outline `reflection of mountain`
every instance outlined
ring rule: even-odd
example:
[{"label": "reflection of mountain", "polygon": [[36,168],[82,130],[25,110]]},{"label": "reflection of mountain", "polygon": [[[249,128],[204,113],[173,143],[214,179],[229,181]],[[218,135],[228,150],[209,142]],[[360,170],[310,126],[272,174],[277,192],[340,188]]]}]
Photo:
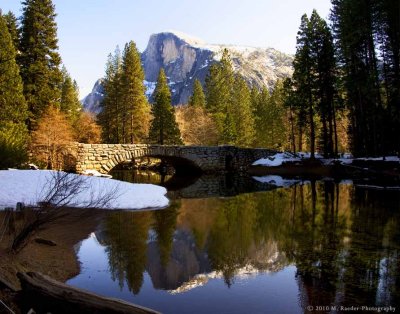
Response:
[{"label": "reflection of mountain", "polygon": [[193,236],[189,233],[178,229],[174,234],[172,247],[169,260],[164,267],[161,262],[158,243],[156,241],[148,243],[147,254],[148,258],[146,268],[147,272],[150,274],[153,284],[156,289],[171,290],[179,288],[183,284],[198,274],[211,271],[211,267],[209,261],[208,261],[206,252],[200,250],[196,247]]},{"label": "reflection of mountain", "polygon": [[[169,293],[173,294],[177,294],[185,292],[204,285],[211,279],[224,279],[224,274],[220,271],[213,271],[206,273],[198,274],[194,276],[189,280],[183,283],[176,289],[169,290]],[[284,259],[284,256],[277,253],[275,256],[277,257],[277,260],[274,261],[270,260],[267,262],[271,262],[277,266],[276,269],[272,268],[271,269],[263,268],[264,269],[257,268],[250,264],[235,270],[235,274],[234,279],[246,279],[257,276],[258,274],[263,273],[276,272],[284,268],[285,265],[279,262],[278,263],[278,257]]]},{"label": "reflection of mountain", "polygon": [[[295,280],[297,284],[299,301],[303,310],[310,306],[324,305],[347,306],[400,306],[400,215],[399,211],[400,193],[393,191],[382,191],[358,189],[350,185],[336,184],[332,181],[312,182],[308,185],[295,186],[285,189],[277,189],[263,193],[240,194],[234,197],[191,199],[182,199],[166,210],[147,212],[112,212],[104,223],[102,232],[96,234],[100,243],[105,246],[109,259],[111,277],[117,282],[124,284],[135,294],[139,294],[145,279],[142,273],[147,272],[155,289],[167,290],[171,294],[182,293],[198,287],[205,286],[201,293],[214,293],[215,285],[210,283],[214,280],[224,280],[227,286],[238,284],[243,278],[253,279],[262,273],[278,272],[290,264],[296,267]],[[282,287],[293,282],[293,278],[285,278]],[[257,278],[250,286],[260,282]]]},{"label": "reflection of mountain", "polygon": [[[165,267],[161,264],[157,241],[149,242],[147,252],[148,260],[146,268],[152,280],[155,289],[170,290],[171,293],[177,293],[184,292],[205,284],[211,279],[220,278],[224,278],[223,271],[213,271],[210,262],[207,252],[203,250],[199,250],[196,245],[195,240],[192,234],[183,230],[177,230],[174,235],[170,259]],[[255,275],[261,272],[275,272],[280,270],[288,264],[284,254],[280,253],[276,243],[268,243],[268,245],[262,246],[258,249],[255,249],[248,258],[248,264],[242,267],[238,267],[234,272],[234,278],[244,278]]]}]

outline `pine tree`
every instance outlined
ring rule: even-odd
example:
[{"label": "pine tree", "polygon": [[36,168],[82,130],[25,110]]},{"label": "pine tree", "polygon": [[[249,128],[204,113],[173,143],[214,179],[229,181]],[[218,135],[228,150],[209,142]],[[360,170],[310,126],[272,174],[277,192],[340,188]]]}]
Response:
[{"label": "pine tree", "polygon": [[223,127],[221,139],[224,144],[233,145],[235,145],[237,141],[238,135],[238,133],[233,116],[229,111],[225,114],[225,118],[223,122]]},{"label": "pine tree", "polygon": [[[384,112],[380,90],[376,51],[377,46],[373,39],[376,31],[376,6],[380,1],[342,0],[332,0],[332,21],[336,39],[339,49],[340,63],[342,67],[343,76],[346,93],[346,101],[350,112],[351,124],[350,128],[353,154],[357,156],[379,155],[385,152],[383,145],[385,141],[383,122]],[[396,17],[398,24],[398,12],[394,13]]]},{"label": "pine tree", "polygon": [[55,9],[51,0],[26,0],[22,2],[23,7],[23,11],[21,31],[21,39],[19,47],[19,55],[18,60],[24,85],[24,94],[27,101],[30,114],[28,121],[28,126],[29,130],[34,129],[37,121],[49,105],[59,105],[59,101],[61,94],[60,88],[62,80],[62,75],[59,67],[61,63],[61,59],[58,51],[57,38],[57,28],[55,20]]},{"label": "pine tree", "polygon": [[375,13],[372,15],[376,18],[375,25],[376,25],[375,34],[376,44],[379,48],[379,55],[381,62],[381,75],[382,79],[381,86],[386,107],[386,113],[384,117],[384,123],[383,128],[385,131],[384,138],[386,151],[391,153],[396,152],[400,152],[400,136],[394,141],[391,134],[400,134],[400,21],[399,17],[400,7],[400,2],[396,0],[379,0],[375,2]]},{"label": "pine tree", "polygon": [[4,18],[8,28],[8,30],[11,36],[12,41],[14,45],[15,50],[17,50],[19,45],[20,37],[20,30],[18,26],[18,21],[14,14],[10,11],[8,13],[4,15]]},{"label": "pine tree", "polygon": [[334,54],[334,48],[332,35],[326,23],[318,14],[314,9],[310,19],[311,54],[314,72],[313,87],[314,97],[316,105],[316,109],[320,118],[322,126],[322,136],[320,139],[321,146],[323,153],[326,158],[336,156],[337,154],[336,111],[335,104],[337,96],[336,79],[336,60]]},{"label": "pine tree", "polygon": [[253,115],[256,116],[256,114],[258,103],[258,99],[260,94],[260,90],[255,86],[252,86],[250,94],[251,103],[251,107],[253,112]]},{"label": "pine tree", "polygon": [[194,83],[193,92],[193,93],[189,100],[189,106],[206,108],[206,101],[202,86],[199,80],[197,78]]},{"label": "pine tree", "polygon": [[[228,50],[224,49],[222,52],[222,56],[220,62],[213,64],[210,68],[205,83],[206,105],[207,111],[213,115],[219,133],[221,137],[223,136],[226,120],[226,115],[232,104],[232,95],[234,80],[234,74],[231,59]],[[221,138],[222,144],[224,140]]]},{"label": "pine tree", "polygon": [[61,87],[61,93],[60,108],[62,112],[66,115],[71,124],[75,123],[79,117],[80,113],[82,109],[82,106],[79,100],[79,92],[78,87],[76,82],[72,80],[70,76],[65,67],[62,67],[62,73],[63,79]]},{"label": "pine tree", "polygon": [[23,95],[23,87],[18,66],[15,61],[16,53],[14,45],[5,20],[0,13],[0,106],[0,163],[0,168],[16,166],[24,160],[27,140],[27,131],[25,123],[27,116],[27,107],[25,99]]},{"label": "pine tree", "polygon": [[293,63],[294,67],[293,80],[296,86],[296,92],[301,104],[305,108],[303,109],[307,114],[307,120],[310,130],[310,146],[311,158],[315,158],[315,123],[314,119],[315,109],[312,86],[314,77],[313,76],[313,61],[311,55],[311,38],[310,33],[309,20],[306,14],[304,14],[301,19],[301,25],[297,37],[297,41],[295,58]]},{"label": "pine tree", "polygon": [[259,147],[268,147],[267,139],[268,129],[268,122],[266,121],[267,111],[270,96],[267,88],[263,87],[261,91],[257,95],[253,94],[253,112],[255,119],[255,137],[254,146]]},{"label": "pine tree", "polygon": [[210,68],[205,82],[206,86],[206,106],[209,112],[214,113],[222,112],[226,112],[226,110],[229,106],[231,101],[231,94],[233,86],[234,80],[234,74],[231,59],[228,50],[224,48],[221,59],[218,63],[213,64]]},{"label": "pine tree", "polygon": [[[295,110],[297,106],[296,105],[296,101],[295,94],[293,90],[293,83],[291,79],[292,78],[286,78],[283,82],[284,104],[285,106],[288,110],[288,119],[290,130],[290,134],[289,138],[291,151],[296,154],[296,141],[295,124],[297,123],[296,118],[296,114]],[[302,136],[300,132],[298,137]],[[297,128],[301,131],[303,129],[299,128]]]},{"label": "pine tree", "polygon": [[255,125],[253,113],[251,103],[251,96],[249,88],[245,80],[241,76],[237,75],[235,79],[231,96],[232,98],[229,111],[231,111],[232,116],[237,132],[236,145],[248,147],[252,145],[254,141],[255,131],[254,132]]},{"label": "pine tree", "polygon": [[175,119],[174,109],[171,104],[171,94],[167,83],[167,79],[164,70],[161,68],[158,78],[156,87],[154,93],[154,102],[152,106],[152,112],[153,120],[152,120],[149,134],[149,138],[151,142],[163,145],[166,144],[175,144],[180,145],[182,142],[179,128]]},{"label": "pine tree", "polygon": [[122,143],[129,143],[142,142],[148,137],[148,133],[150,116],[150,108],[145,93],[145,87],[143,83],[144,79],[144,72],[141,64],[141,60],[139,52],[136,47],[135,43],[132,41],[125,45],[122,60],[121,85],[122,90],[121,94],[122,98],[122,105],[121,109],[122,113]]},{"label": "pine tree", "polygon": [[[282,92],[287,93],[290,100],[290,114],[296,111],[299,140],[298,146],[301,151],[303,131],[308,127],[311,156],[313,159],[315,151],[317,139],[325,157],[331,157],[336,154],[338,146],[336,121],[337,111],[337,96],[335,75],[337,75],[332,35],[325,21],[319,17],[318,13],[314,10],[309,21],[306,14],[302,16],[300,28],[297,38],[297,48],[294,63],[294,71],[292,81],[287,81],[286,87],[282,87]],[[292,144],[294,148],[294,132],[291,132]],[[320,123],[322,126],[321,137],[319,137],[319,133]],[[286,99],[285,104],[289,103]]]},{"label": "pine tree", "polygon": [[283,82],[280,80],[278,80],[271,95],[268,103],[266,115],[266,119],[265,123],[268,127],[267,139],[269,143],[267,146],[273,148],[281,150],[287,149],[291,146],[287,144],[289,136],[288,137],[289,126],[287,116],[287,112],[285,108],[285,100]]},{"label": "pine tree", "polygon": [[106,66],[106,73],[103,81],[104,93],[104,97],[101,104],[101,111],[98,116],[100,124],[102,128],[102,138],[105,143],[120,143],[122,139],[121,124],[121,109],[122,105],[121,94],[121,84],[122,62],[120,51],[117,46],[114,55],[109,54]]},{"label": "pine tree", "polygon": [[282,81],[278,80],[271,95],[269,93],[266,87],[262,89],[257,99],[254,113],[255,117],[255,131],[256,133],[254,145],[260,147],[264,147],[278,149],[288,148],[288,131],[289,125],[286,116],[285,99]]}]

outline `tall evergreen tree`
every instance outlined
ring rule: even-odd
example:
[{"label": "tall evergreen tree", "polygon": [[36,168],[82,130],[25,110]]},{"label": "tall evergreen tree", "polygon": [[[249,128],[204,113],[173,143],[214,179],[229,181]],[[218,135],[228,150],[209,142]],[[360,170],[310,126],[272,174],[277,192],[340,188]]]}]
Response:
[{"label": "tall evergreen tree", "polygon": [[[284,104],[286,108],[288,108],[289,121],[290,133],[289,140],[290,138],[290,147],[292,152],[295,153],[296,151],[296,136],[295,125],[298,124],[297,116],[295,111],[299,106],[296,105],[296,96],[293,90],[293,83],[291,78],[286,78],[283,82]],[[299,124],[296,129],[297,131],[297,137],[301,139],[301,137],[303,128]],[[300,141],[299,149],[301,152],[301,140]],[[297,115],[300,116],[302,115]]]},{"label": "tall evergreen tree", "polygon": [[37,121],[49,105],[59,105],[61,93],[60,87],[62,80],[62,75],[59,67],[61,63],[61,59],[58,51],[57,28],[55,20],[55,8],[51,0],[26,0],[22,2],[23,8],[23,12],[21,30],[21,37],[18,60],[24,85],[24,94],[27,101],[30,114],[28,121],[28,127],[31,131],[35,126]]},{"label": "tall evergreen tree", "polygon": [[[333,27],[338,45],[339,49],[340,61],[344,75],[344,81],[346,93],[346,101],[350,111],[351,123],[351,137],[353,154],[357,156],[364,155],[377,155],[384,153],[383,116],[384,111],[382,104],[378,72],[376,49],[377,48],[374,42],[374,29],[376,29],[376,17],[375,19],[376,6],[379,2],[372,1],[350,0],[332,0],[332,17]],[[398,21],[398,11],[397,13],[397,23]]]},{"label": "tall evergreen tree", "polygon": [[[270,96],[268,89],[264,86],[261,91],[257,95],[253,94],[253,111],[255,122],[255,135],[254,146],[259,147],[268,147],[267,140],[268,127],[268,123],[266,120],[267,113],[267,109],[269,104]],[[253,93],[255,93],[254,90],[253,88]]]},{"label": "tall evergreen tree", "polygon": [[307,120],[310,130],[310,146],[311,158],[315,158],[315,140],[316,136],[315,129],[315,108],[313,94],[313,62],[311,54],[311,44],[310,23],[306,14],[304,14],[301,19],[301,24],[298,32],[295,58],[293,63],[294,67],[293,79],[297,96],[299,100],[299,104],[303,107],[302,111],[307,112]]},{"label": "tall evergreen tree", "polygon": [[222,129],[222,133],[220,136],[222,143],[230,145],[235,145],[237,142],[238,136],[238,132],[232,113],[228,111],[224,116],[225,116],[223,123]]},{"label": "tall evergreen tree", "polygon": [[190,106],[206,108],[206,101],[202,86],[199,80],[197,78],[194,83],[193,89],[193,93],[189,100],[189,104]]},{"label": "tall evergreen tree", "polygon": [[321,147],[325,157],[331,157],[337,154],[336,112],[335,104],[337,96],[335,75],[337,75],[336,66],[336,62],[332,35],[325,21],[318,14],[314,9],[310,19],[311,55],[314,70],[313,89],[315,96],[316,109],[320,118],[322,126],[322,136],[320,139]]},{"label": "tall evergreen tree", "polygon": [[224,126],[227,121],[226,116],[227,113],[230,109],[232,101],[232,95],[234,80],[234,74],[231,59],[228,50],[224,48],[220,62],[213,64],[210,68],[205,82],[206,100],[206,108],[213,116],[217,126],[218,131],[223,142],[222,135],[224,132]]},{"label": "tall evergreen tree", "polygon": [[101,111],[98,116],[101,127],[103,132],[102,136],[105,143],[120,143],[122,139],[121,124],[121,117],[120,119],[122,105],[121,100],[121,83],[122,63],[121,54],[119,48],[117,47],[114,54],[109,54],[106,66],[105,76],[103,81],[104,93],[104,97],[101,104]]},{"label": "tall evergreen tree", "polygon": [[27,107],[25,99],[23,95],[23,87],[18,66],[15,61],[16,53],[12,38],[10,34],[5,20],[0,13],[0,106],[0,163],[0,168],[16,166],[24,159],[27,139],[27,131],[25,123],[27,116]]},{"label": "tall evergreen tree", "polygon": [[11,36],[12,41],[16,50],[18,49],[20,38],[20,30],[18,26],[18,21],[14,14],[10,11],[8,13],[4,15],[4,18],[8,28],[8,30]]},{"label": "tall evergreen tree", "polygon": [[175,118],[174,109],[171,104],[171,94],[167,83],[167,79],[163,68],[161,68],[154,93],[154,102],[152,106],[152,114],[153,118],[150,129],[149,136],[150,141],[156,143],[163,145],[166,144],[182,144],[182,142],[179,128]]},{"label": "tall evergreen tree", "polygon": [[381,76],[383,81],[380,85],[384,87],[384,95],[386,106],[386,114],[384,117],[385,141],[386,151],[391,153],[396,152],[400,152],[400,137],[393,141],[391,134],[400,134],[400,20],[399,16],[400,8],[400,2],[396,0],[379,0],[375,2],[375,12],[374,16],[376,20],[375,25],[377,25],[375,30],[376,46],[379,47],[379,56],[382,61],[381,72]]},{"label": "tall evergreen tree", "polygon": [[121,106],[122,116],[122,143],[129,143],[142,142],[147,138],[150,118],[150,108],[145,93],[145,87],[143,83],[144,79],[144,72],[141,63],[140,54],[136,47],[135,43],[132,41],[125,45],[122,60],[121,85],[122,90],[121,94],[122,98]]},{"label": "tall evergreen tree", "polygon": [[63,79],[61,87],[61,93],[60,106],[61,112],[63,112],[71,123],[73,124],[78,120],[80,113],[82,109],[82,106],[79,100],[79,92],[77,84],[70,76],[65,67],[62,67],[62,73]]},{"label": "tall evergreen tree", "polygon": [[268,126],[267,137],[266,139],[268,144],[266,147],[269,147],[281,150],[287,149],[291,146],[288,143],[289,126],[287,116],[287,112],[285,106],[285,98],[283,82],[284,81],[278,80],[275,85],[274,89],[271,94],[268,104],[266,112],[266,120],[263,122]]},{"label": "tall evergreen tree", "polygon": [[[334,54],[333,38],[329,29],[325,21],[321,19],[317,12],[314,10],[309,20],[306,14],[302,16],[300,28],[297,38],[297,48],[294,63],[294,71],[292,81],[287,81],[286,87],[282,87],[283,94],[289,92],[291,112],[297,112],[297,124],[299,128],[299,149],[301,149],[303,130],[307,127],[309,130],[309,135],[311,158],[314,158],[314,153],[316,149],[316,142],[318,138],[321,149],[326,157],[331,157],[337,153],[338,145],[336,121],[336,117],[337,109],[336,104],[337,100],[336,81],[336,60]],[[294,135],[293,131],[291,136],[293,140]],[[320,123],[322,129],[319,133]],[[294,147],[294,140],[291,147]]]},{"label": "tall evergreen tree", "polygon": [[232,97],[230,108],[228,108],[228,112],[231,112],[234,123],[236,127],[237,133],[236,145],[249,147],[253,144],[255,133],[254,129],[255,125],[253,113],[251,103],[251,94],[248,86],[245,80],[241,76],[237,75],[235,78],[231,97]]}]

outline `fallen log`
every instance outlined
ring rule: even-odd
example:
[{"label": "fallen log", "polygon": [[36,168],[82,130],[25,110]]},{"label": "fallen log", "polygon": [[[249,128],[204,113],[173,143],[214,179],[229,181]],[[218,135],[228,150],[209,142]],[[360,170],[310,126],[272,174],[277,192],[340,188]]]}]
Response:
[{"label": "fallen log", "polygon": [[17,275],[21,283],[23,297],[35,310],[40,312],[67,313],[86,313],[90,314],[94,313],[103,314],[123,313],[130,314],[153,314],[159,312],[137,305],[135,305],[119,299],[103,297],[93,293],[66,285],[40,273],[29,272],[27,273],[18,273]]}]

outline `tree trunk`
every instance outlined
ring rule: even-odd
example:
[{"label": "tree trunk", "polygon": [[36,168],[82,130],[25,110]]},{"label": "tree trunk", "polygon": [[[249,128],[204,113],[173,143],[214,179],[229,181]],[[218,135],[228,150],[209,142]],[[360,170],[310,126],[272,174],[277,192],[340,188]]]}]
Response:
[{"label": "tree trunk", "polygon": [[18,273],[17,275],[21,283],[23,296],[27,298],[29,302],[37,311],[46,313],[50,311],[53,313],[74,313],[89,314],[93,313],[110,314],[124,313],[129,314],[155,314],[159,312],[140,306],[129,303],[125,301],[112,298],[103,297],[99,295],[83,290],[66,285],[42,274],[30,272],[28,273]]}]

